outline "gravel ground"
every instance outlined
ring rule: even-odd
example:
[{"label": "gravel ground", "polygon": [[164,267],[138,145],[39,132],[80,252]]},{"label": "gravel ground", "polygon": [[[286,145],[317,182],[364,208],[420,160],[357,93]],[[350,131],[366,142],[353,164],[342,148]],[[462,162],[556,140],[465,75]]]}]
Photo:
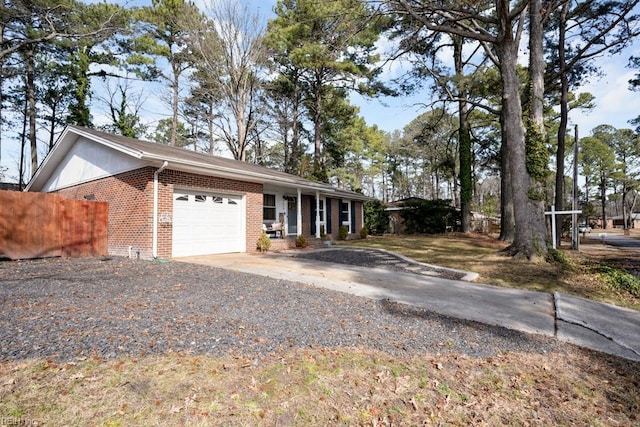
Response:
[{"label": "gravel ground", "polygon": [[44,358],[67,360],[94,355],[107,358],[130,355],[160,354],[169,351],[190,352],[196,354],[256,356],[294,347],[309,348],[359,347],[384,351],[392,354],[453,353],[481,357],[516,351],[542,353],[562,350],[562,344],[551,338],[525,334],[501,328],[450,318],[401,304],[372,300],[292,282],[272,279],[211,267],[174,262],[162,263],[130,260],[125,258],[53,259],[0,262],[0,360],[16,360],[28,358]]}]

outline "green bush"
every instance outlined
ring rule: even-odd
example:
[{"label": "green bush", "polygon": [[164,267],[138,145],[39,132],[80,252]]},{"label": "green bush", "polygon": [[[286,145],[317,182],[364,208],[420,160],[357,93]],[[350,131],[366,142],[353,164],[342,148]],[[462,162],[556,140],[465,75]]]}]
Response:
[{"label": "green bush", "polygon": [[449,226],[454,230],[459,230],[461,221],[461,214],[451,204],[451,200],[408,200],[400,212],[401,217],[403,218],[407,233],[410,234],[418,233],[423,234],[431,234],[444,233]]},{"label": "green bush", "polygon": [[609,284],[614,287],[625,291],[636,297],[640,297],[640,278],[637,277],[623,270],[607,266],[600,266],[600,273]]},{"label": "green bush", "polygon": [[339,229],[339,239],[342,240],[346,240],[349,233],[349,229],[348,226],[344,225],[341,225]]},{"label": "green bush", "polygon": [[257,249],[261,252],[265,252],[269,250],[271,245],[271,239],[264,230],[262,234],[257,241]]},{"label": "green bush", "polygon": [[566,266],[570,264],[569,260],[567,258],[564,253],[556,249],[551,248],[548,250],[547,259],[546,257],[547,262],[555,262]]},{"label": "green bush", "polygon": [[306,248],[308,245],[308,243],[304,235],[299,235],[296,239],[295,244],[297,248]]},{"label": "green bush", "polygon": [[367,226],[365,224],[360,231],[360,236],[362,239],[366,239],[369,233]]},{"label": "green bush", "polygon": [[385,210],[385,204],[379,200],[370,200],[364,203],[364,222],[370,234],[375,235],[381,235],[388,231],[389,223],[389,212]]}]

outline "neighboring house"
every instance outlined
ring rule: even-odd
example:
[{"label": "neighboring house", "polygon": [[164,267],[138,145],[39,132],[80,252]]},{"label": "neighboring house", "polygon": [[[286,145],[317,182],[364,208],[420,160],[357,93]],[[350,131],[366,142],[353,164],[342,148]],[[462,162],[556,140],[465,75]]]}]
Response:
[{"label": "neighboring house", "polygon": [[[622,214],[617,216],[609,217],[607,221],[608,228],[624,228],[624,222]],[[631,228],[635,229],[636,228],[640,228],[640,213],[632,213],[630,215],[631,219],[630,224]],[[601,219],[600,222],[601,224]]]},{"label": "neighboring house", "polygon": [[[385,210],[389,213],[389,232],[396,234],[406,234],[406,227],[401,213],[406,208],[406,204],[410,202],[423,202],[427,199],[416,197],[411,197],[387,203]],[[482,233],[488,233],[493,225],[498,221],[494,218],[488,218],[481,213],[472,211],[471,214],[471,231]]]},{"label": "neighboring house", "polygon": [[272,248],[295,247],[295,236],[302,234],[308,238],[319,238],[322,225],[327,234],[337,240],[340,225],[347,226],[351,235],[358,235],[363,225],[363,201],[368,200],[366,196],[256,165],[187,150],[110,134],[81,127],[69,126],[64,131],[28,185],[25,191],[56,192],[68,198],[104,201],[109,203],[108,245],[110,255],[129,256],[139,253],[142,258],[167,258],[208,254],[256,251],[256,243],[265,228],[270,229],[274,223],[280,223],[284,239],[273,239]]},{"label": "neighboring house", "polygon": [[404,219],[402,218],[401,213],[405,208],[405,207],[408,202],[422,202],[426,200],[418,197],[410,197],[408,198],[402,199],[387,203],[385,210],[389,213],[389,232],[395,234],[406,234],[406,227],[404,223]]}]

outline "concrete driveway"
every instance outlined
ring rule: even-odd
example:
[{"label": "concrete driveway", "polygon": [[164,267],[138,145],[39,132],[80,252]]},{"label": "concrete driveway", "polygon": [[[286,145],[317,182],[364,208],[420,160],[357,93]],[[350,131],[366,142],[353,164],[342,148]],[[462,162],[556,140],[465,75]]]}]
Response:
[{"label": "concrete driveway", "polygon": [[555,337],[559,340],[630,359],[640,361],[640,312],[556,293],[550,294],[426,276],[380,268],[366,268],[350,265],[297,258],[290,254],[269,254],[264,255],[232,254],[180,258],[175,261],[207,265],[284,280],[304,283],[337,291],[380,300],[385,299],[427,309],[443,315],[499,326],[519,331]]}]

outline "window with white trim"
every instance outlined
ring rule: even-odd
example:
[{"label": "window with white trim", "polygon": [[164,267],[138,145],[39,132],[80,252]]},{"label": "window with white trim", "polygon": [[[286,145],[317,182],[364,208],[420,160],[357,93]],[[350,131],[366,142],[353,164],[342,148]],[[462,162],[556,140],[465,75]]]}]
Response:
[{"label": "window with white trim", "polygon": [[263,220],[270,221],[276,221],[276,196],[273,194],[263,194]]},{"label": "window with white trim", "polygon": [[352,233],[351,226],[352,228],[351,221],[351,205],[348,201],[344,202],[344,201],[340,203],[341,209],[340,215],[341,221],[341,225],[344,225],[348,226],[349,233]]}]

